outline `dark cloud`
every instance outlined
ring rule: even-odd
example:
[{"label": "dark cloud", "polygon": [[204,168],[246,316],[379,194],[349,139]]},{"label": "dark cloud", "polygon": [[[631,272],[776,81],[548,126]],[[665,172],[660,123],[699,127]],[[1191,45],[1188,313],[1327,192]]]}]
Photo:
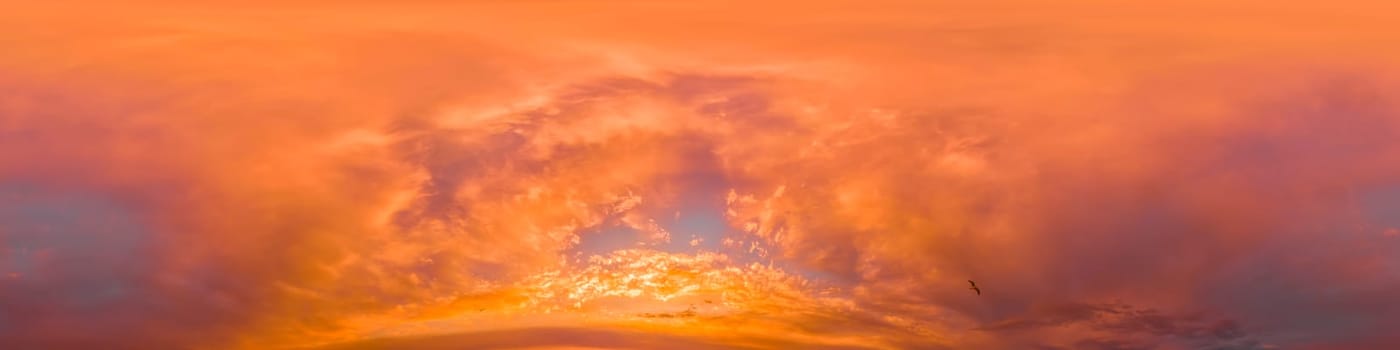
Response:
[{"label": "dark cloud", "polygon": [[[1035,307],[1029,314],[995,322],[977,329],[984,331],[995,332],[1031,331],[1039,328],[1080,326],[1112,336],[1085,339],[1075,345],[1081,347],[1112,349],[1149,348],[1162,341],[1182,341],[1200,346],[1220,346],[1248,336],[1235,321],[1227,319],[1210,319],[1198,314],[1168,314],[1155,309],[1134,307],[1129,305],[1110,303],[1063,303]],[[1142,345],[1143,341],[1150,341],[1149,345]]]}]

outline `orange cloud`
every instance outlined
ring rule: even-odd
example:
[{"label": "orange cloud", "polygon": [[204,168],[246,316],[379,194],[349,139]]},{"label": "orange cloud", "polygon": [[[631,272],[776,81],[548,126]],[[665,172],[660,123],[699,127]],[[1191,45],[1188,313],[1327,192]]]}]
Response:
[{"label": "orange cloud", "polygon": [[[522,348],[679,348],[712,349],[1328,348],[1396,346],[1388,297],[1400,291],[1394,227],[1400,226],[1400,112],[1394,50],[1375,45],[1397,39],[1385,4],[1351,1],[1330,5],[1192,2],[1134,7],[1091,0],[1067,4],[894,1],[871,7],[832,1],[752,4],[718,1],[647,3],[604,2],[256,4],[248,5],[26,4],[0,15],[0,342],[18,348]],[[983,288],[980,296],[965,289],[969,278]]]}]

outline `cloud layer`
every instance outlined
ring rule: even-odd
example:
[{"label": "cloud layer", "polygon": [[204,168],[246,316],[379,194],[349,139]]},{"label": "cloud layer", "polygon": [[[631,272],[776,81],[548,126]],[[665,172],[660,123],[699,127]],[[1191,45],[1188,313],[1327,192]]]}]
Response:
[{"label": "cloud layer", "polygon": [[760,5],[704,1],[680,3],[573,2],[229,5],[21,5],[0,17],[0,341],[7,348],[654,348],[1008,349],[1336,349],[1400,347],[1392,297],[1400,291],[1400,79],[1395,50],[1376,43],[1400,40],[1381,3],[1329,6],[1187,3],[1138,8],[1099,4],[890,2],[877,9],[827,1]]}]

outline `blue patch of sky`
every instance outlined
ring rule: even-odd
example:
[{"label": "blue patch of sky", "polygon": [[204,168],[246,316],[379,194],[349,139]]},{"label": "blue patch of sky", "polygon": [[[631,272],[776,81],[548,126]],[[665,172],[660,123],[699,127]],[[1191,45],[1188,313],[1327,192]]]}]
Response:
[{"label": "blue patch of sky", "polygon": [[86,308],[108,305],[132,295],[129,271],[140,271],[139,264],[145,260],[144,247],[151,241],[150,232],[137,221],[128,209],[102,195],[72,191],[57,191],[26,184],[0,184],[0,227],[0,241],[4,241],[5,259],[0,260],[0,269],[5,273],[18,273],[25,282],[24,277],[36,273],[54,274],[46,279],[61,284],[51,286],[55,292],[45,298],[56,298],[72,307]]}]

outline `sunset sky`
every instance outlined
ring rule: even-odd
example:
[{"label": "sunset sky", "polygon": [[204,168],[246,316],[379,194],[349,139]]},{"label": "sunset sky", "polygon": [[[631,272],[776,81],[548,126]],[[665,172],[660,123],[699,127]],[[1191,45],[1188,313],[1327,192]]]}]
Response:
[{"label": "sunset sky", "polygon": [[1064,349],[1400,349],[1400,44],[1400,5],[1365,0],[1301,1],[945,1],[543,1],[42,1],[0,0],[0,349]]}]

